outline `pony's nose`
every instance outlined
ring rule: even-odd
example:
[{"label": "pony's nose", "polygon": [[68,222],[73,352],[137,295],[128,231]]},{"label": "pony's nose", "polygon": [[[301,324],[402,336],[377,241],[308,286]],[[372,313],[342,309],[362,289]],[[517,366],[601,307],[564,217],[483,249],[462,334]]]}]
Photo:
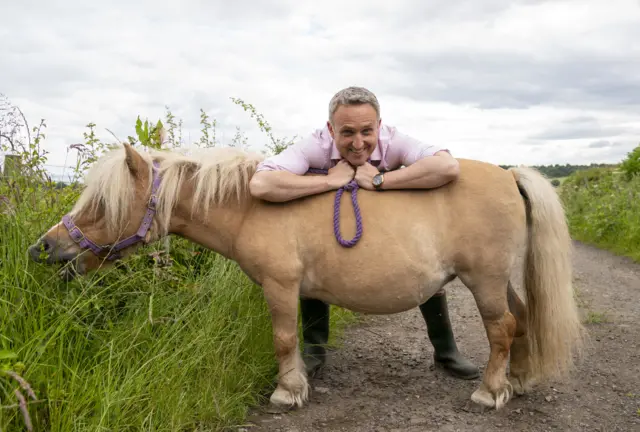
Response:
[{"label": "pony's nose", "polygon": [[51,241],[45,238],[46,239],[41,239],[37,242],[28,248],[29,256],[36,262],[42,262],[41,253],[49,254],[54,250],[54,246]]}]

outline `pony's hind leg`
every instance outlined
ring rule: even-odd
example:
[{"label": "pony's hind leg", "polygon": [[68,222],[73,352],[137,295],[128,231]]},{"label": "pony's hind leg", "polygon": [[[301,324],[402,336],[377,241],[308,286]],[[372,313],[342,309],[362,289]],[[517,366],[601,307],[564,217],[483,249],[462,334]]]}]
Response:
[{"label": "pony's hind leg", "polygon": [[514,338],[511,346],[510,361],[510,381],[516,394],[521,395],[530,389],[533,382],[533,378],[530,374],[530,353],[528,336],[526,332],[526,324],[527,316],[526,307],[515,291],[510,281],[508,282],[508,301],[509,309],[516,319],[516,326]]},{"label": "pony's hind leg", "polygon": [[272,319],[273,337],[275,352],[279,366],[278,386],[270,398],[271,408],[280,411],[285,411],[296,406],[301,408],[308,399],[309,389],[304,363],[298,348],[297,323],[298,289],[288,288],[274,281],[270,281],[263,284],[263,288],[266,301],[269,307]]},{"label": "pony's hind leg", "polygon": [[510,349],[516,329],[516,320],[509,310],[507,299],[507,281],[503,278],[491,278],[474,285],[472,291],[484,324],[490,347],[489,360],[480,386],[471,396],[472,401],[482,406],[489,408],[501,409],[510,399],[513,393],[513,388],[507,377],[506,372]]}]

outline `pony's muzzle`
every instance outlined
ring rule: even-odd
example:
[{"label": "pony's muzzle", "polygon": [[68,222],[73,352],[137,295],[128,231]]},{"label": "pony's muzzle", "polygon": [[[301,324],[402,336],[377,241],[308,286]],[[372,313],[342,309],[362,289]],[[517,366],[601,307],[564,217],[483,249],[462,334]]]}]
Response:
[{"label": "pony's muzzle", "polygon": [[55,241],[49,238],[43,237],[28,248],[28,253],[31,259],[37,263],[50,265],[61,264],[62,266],[58,274],[62,279],[69,282],[84,271],[84,266],[75,252],[66,250],[64,246],[56,243]]},{"label": "pony's muzzle", "polygon": [[29,247],[28,250],[29,255],[34,262],[40,263],[45,262],[49,256],[52,249],[51,243],[45,239],[40,239],[34,244]]},{"label": "pony's muzzle", "polygon": [[53,264],[70,262],[76,258],[76,253],[66,251],[57,244],[54,240],[44,237],[28,248],[28,253],[32,260],[38,263]]}]

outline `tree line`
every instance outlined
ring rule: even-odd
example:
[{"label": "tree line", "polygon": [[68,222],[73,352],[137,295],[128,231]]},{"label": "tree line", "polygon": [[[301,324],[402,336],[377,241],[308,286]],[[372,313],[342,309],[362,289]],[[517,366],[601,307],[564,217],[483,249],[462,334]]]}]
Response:
[{"label": "tree line", "polygon": [[[592,163],[588,165],[580,165],[566,164],[562,165],[558,164],[550,165],[535,165],[531,168],[537,169],[547,177],[550,178],[559,178],[568,176],[574,172],[594,168],[605,168],[617,166],[618,164]],[[500,165],[504,170],[512,167],[515,165]]]}]

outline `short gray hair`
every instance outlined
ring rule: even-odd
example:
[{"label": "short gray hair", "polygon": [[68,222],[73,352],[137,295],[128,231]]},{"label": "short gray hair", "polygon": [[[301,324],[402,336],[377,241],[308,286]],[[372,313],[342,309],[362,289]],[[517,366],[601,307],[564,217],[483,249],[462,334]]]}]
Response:
[{"label": "short gray hair", "polygon": [[367,89],[362,87],[351,86],[343,89],[336,93],[332,98],[329,104],[329,120],[332,124],[334,114],[340,105],[353,105],[368,104],[372,105],[376,112],[379,120],[380,118],[380,106],[377,98],[374,93]]}]

